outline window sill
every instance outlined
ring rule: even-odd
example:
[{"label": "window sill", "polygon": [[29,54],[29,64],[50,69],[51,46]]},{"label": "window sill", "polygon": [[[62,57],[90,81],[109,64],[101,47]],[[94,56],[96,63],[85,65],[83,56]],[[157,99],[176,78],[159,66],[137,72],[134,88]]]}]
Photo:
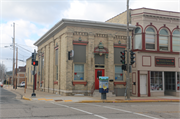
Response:
[{"label": "window sill", "polygon": [[78,84],[83,84],[85,87],[87,84],[87,82],[83,81],[74,81],[72,82],[73,86],[74,86]]},{"label": "window sill", "polygon": [[116,81],[114,82],[114,86],[115,86],[120,84],[125,86],[126,84],[126,82],[121,82]]},{"label": "window sill", "polygon": [[54,81],[54,85],[57,84],[58,86],[58,81]]}]

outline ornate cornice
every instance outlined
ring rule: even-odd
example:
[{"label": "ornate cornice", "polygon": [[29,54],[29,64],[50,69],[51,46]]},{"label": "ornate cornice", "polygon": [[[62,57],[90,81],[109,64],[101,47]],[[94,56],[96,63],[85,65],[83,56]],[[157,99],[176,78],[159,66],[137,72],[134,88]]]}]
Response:
[{"label": "ornate cornice", "polygon": [[86,32],[78,32],[76,31],[72,34],[75,35],[84,36],[88,36],[88,33]]},{"label": "ornate cornice", "polygon": [[115,35],[114,39],[121,39],[126,40],[127,38],[127,36],[117,35]]},{"label": "ornate cornice", "polygon": [[108,36],[108,34],[103,34],[97,33],[96,32],[95,37],[102,37],[107,38]]}]

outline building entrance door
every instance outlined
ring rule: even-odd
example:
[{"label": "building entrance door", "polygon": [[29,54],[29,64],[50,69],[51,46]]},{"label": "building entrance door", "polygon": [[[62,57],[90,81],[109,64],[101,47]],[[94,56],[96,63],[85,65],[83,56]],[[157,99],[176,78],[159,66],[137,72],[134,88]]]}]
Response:
[{"label": "building entrance door", "polygon": [[140,94],[142,95],[146,95],[147,94],[146,87],[146,75],[140,75]]},{"label": "building entrance door", "polygon": [[104,69],[95,69],[95,89],[99,89],[99,76],[104,76]]}]

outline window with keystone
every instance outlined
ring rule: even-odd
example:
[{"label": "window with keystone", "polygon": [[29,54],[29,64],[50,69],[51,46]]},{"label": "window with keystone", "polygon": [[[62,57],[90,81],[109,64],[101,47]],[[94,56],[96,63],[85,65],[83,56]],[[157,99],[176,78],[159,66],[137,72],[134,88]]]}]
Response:
[{"label": "window with keystone", "polygon": [[134,49],[142,49],[142,33],[141,28],[137,27],[135,30],[135,34],[134,43]]},{"label": "window with keystone", "polygon": [[167,30],[165,29],[161,29],[159,35],[159,49],[162,51],[168,51],[169,50],[168,46],[169,42],[169,34]]},{"label": "window with keystone", "polygon": [[180,30],[176,30],[173,32],[172,45],[172,50],[176,52],[179,52],[180,50]]},{"label": "window with keystone", "polygon": [[155,49],[155,32],[153,28],[150,27],[146,29],[145,41],[146,43],[146,49]]}]

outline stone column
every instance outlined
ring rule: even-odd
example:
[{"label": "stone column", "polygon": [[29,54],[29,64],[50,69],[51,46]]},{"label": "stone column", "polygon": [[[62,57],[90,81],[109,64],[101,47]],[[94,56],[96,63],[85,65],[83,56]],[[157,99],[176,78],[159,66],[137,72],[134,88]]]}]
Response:
[{"label": "stone column", "polygon": [[42,49],[44,49],[44,62],[43,73],[43,77],[44,89],[43,91],[45,92],[45,85],[46,73],[46,46]]},{"label": "stone column", "polygon": [[[67,44],[67,49],[66,54],[67,54],[65,59],[67,59],[67,63],[66,68],[67,72],[66,70],[66,89],[64,90],[71,91],[72,91],[73,85],[72,86],[73,76],[73,60],[68,60],[68,51],[74,50],[73,49],[73,32],[66,32],[66,37],[65,38],[67,43],[66,46]],[[67,93],[66,93],[66,95],[72,95]]]},{"label": "stone column", "polygon": [[53,93],[55,93],[54,88],[55,88],[54,83],[56,76],[56,71],[55,58],[55,51],[54,46],[55,48],[55,41],[53,37],[53,42],[51,44],[52,48],[51,48],[53,51],[53,59],[52,63],[53,61],[53,66],[52,71],[53,69],[52,73],[53,71],[53,76],[51,81],[53,86]]},{"label": "stone column", "polygon": [[92,33],[88,33],[88,38],[87,53],[87,71],[86,76],[87,74],[87,83],[88,81],[87,86],[88,88],[86,89],[90,91],[92,87],[94,82],[95,82],[95,80],[94,76],[95,78],[94,73],[95,73],[94,66],[95,68],[94,63],[94,34]]},{"label": "stone column", "polygon": [[[108,34],[108,52],[109,50],[108,57],[108,61],[107,66],[108,64],[107,69],[107,74],[109,78],[110,79],[114,79],[114,68],[113,70],[114,66],[114,48],[113,39],[113,35],[112,34]],[[109,82],[109,91],[114,92],[114,86],[113,82]]]}]

